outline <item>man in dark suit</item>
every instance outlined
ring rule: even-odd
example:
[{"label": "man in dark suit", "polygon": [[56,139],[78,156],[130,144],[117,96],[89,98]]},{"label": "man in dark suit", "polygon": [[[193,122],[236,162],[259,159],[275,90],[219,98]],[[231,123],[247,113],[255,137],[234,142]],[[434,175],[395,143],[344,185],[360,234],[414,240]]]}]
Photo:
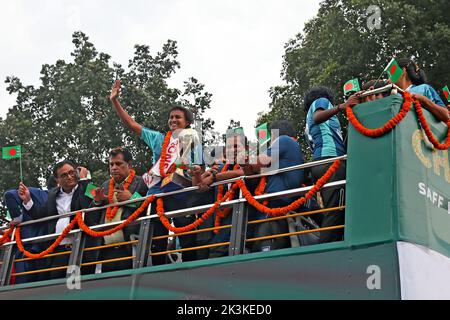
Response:
[{"label": "man in dark suit", "polygon": [[[21,182],[18,192],[24,207],[28,212],[32,219],[40,219],[46,217],[64,214],[72,211],[76,211],[90,207],[92,200],[86,193],[86,189],[90,181],[86,180],[80,181],[80,175],[74,163],[68,160],[65,160],[55,165],[53,172],[59,187],[52,190],[48,193],[48,200],[40,207],[34,204],[28,188]],[[51,220],[46,223],[47,230],[44,234],[61,233],[75,216]],[[47,265],[49,267],[60,267],[68,265],[69,258],[69,254],[51,257]],[[73,239],[69,234],[54,251],[55,253],[71,251]],[[62,278],[66,276],[66,269],[50,271],[50,279]],[[95,216],[86,214],[85,221],[87,225],[93,225],[99,222],[94,220]],[[80,269],[82,274],[94,273],[96,266],[91,266]],[[86,247],[92,246],[95,239],[87,236],[85,244]],[[92,261],[92,253],[84,254],[83,262]],[[45,248],[49,246],[51,242],[41,246]]]},{"label": "man in dark suit", "polygon": [[[145,196],[148,190],[147,186],[140,175],[138,177],[132,169],[132,156],[128,150],[119,147],[110,151],[109,160],[109,167],[111,179],[104,182],[101,188],[96,190],[95,203],[96,206],[105,205],[109,203],[109,198],[112,198],[112,203],[122,202],[128,200]],[[100,221],[106,223],[125,220],[138,209],[139,204],[135,203],[126,206],[118,207],[107,214],[107,210],[103,210]],[[108,245],[132,240],[130,236],[139,234],[139,224],[132,224],[109,236],[103,237],[103,244]],[[102,249],[99,256],[99,260],[107,260],[132,256],[132,245],[123,245],[119,246],[114,246]],[[128,269],[132,269],[132,259],[107,263],[102,263],[102,272],[114,271]],[[112,184],[114,185],[114,189],[110,190]]]},{"label": "man in dark suit", "polygon": [[[32,220],[30,216],[23,206],[17,189],[6,191],[4,195],[4,201],[12,219],[9,225],[15,225]],[[44,235],[47,230],[47,227],[45,223],[40,223],[21,227],[21,235],[22,239],[32,238]],[[36,270],[41,268],[41,260],[30,260],[15,263],[15,272],[18,273]],[[41,207],[47,200],[49,191],[31,187],[29,189],[31,198],[36,206]],[[31,282],[33,281],[46,280],[48,275],[44,273],[38,273],[15,277],[15,283],[17,284]],[[33,243],[31,244],[25,245],[25,250],[35,253],[42,251],[40,243]],[[57,186],[56,180],[51,176],[47,182],[47,189],[50,190]],[[15,255],[16,260],[26,257],[18,250]]]}]

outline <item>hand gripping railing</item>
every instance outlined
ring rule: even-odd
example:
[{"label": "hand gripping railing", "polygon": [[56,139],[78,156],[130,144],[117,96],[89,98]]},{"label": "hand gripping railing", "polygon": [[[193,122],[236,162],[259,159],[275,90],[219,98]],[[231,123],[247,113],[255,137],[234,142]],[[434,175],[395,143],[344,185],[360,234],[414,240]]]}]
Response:
[{"label": "hand gripping railing", "polygon": [[[152,238],[151,219],[158,219],[158,215],[150,215],[150,204],[147,211],[147,215],[136,219],[132,224],[141,223],[139,240],[130,241],[119,244],[114,244],[114,246],[138,243],[137,256],[94,262],[98,263],[105,263],[129,259],[134,259],[133,267],[137,268],[152,264],[149,256],[166,254],[172,252],[181,252],[189,250],[189,248],[151,254],[149,251]],[[230,226],[221,226],[219,229],[232,228],[232,233],[230,241],[221,245],[230,244],[230,255],[242,253],[246,241],[252,241],[251,239],[245,240],[245,231],[247,223],[246,209],[244,205],[247,201],[242,196],[238,199],[221,203],[220,208],[233,207],[233,220]],[[344,156],[312,162],[262,173],[257,175],[245,176],[218,182],[211,185],[211,187],[247,179],[253,179],[316,166],[331,163],[337,160],[346,160],[348,156]],[[66,254],[70,254],[69,265],[74,264],[80,266],[94,264],[93,262],[81,263],[82,252],[113,246],[111,245],[83,249],[83,232],[79,229],[70,231],[68,235],[74,235],[74,244],[71,251],[47,255],[46,257]],[[4,244],[6,250],[0,276],[1,285],[8,285],[11,274],[11,268],[14,261],[13,256],[13,247],[17,242],[13,239]],[[305,194],[313,187],[303,187],[274,193],[255,196],[255,200],[271,200],[284,197],[291,197]],[[211,204],[167,212],[164,215],[169,218],[195,214],[203,212],[214,205]],[[86,214],[94,211],[101,210],[114,206],[120,206],[143,201],[150,196],[135,199],[107,205],[79,210]],[[75,211],[31,221],[24,222],[16,226],[27,226],[75,215],[79,211]],[[54,239],[58,237],[60,232],[22,240],[24,244],[36,243]],[[196,191],[200,187],[194,186],[170,192],[156,194],[156,198]],[[90,227],[93,230],[101,230],[119,225],[126,220],[105,223]],[[153,239],[159,239],[214,230],[218,227],[192,231],[176,235],[160,236]],[[341,187],[345,185],[345,180],[325,184],[322,189]],[[41,270],[15,274],[20,275],[42,272]],[[218,246],[220,243],[208,246],[196,247],[196,249]],[[29,258],[15,260],[15,262],[33,260]],[[3,226],[0,230],[7,229]],[[334,210],[342,210],[341,207]],[[310,232],[318,232],[313,230]]]},{"label": "hand gripping railing", "polygon": [[363,98],[369,96],[378,94],[386,92],[391,91],[392,94],[394,94],[398,92],[404,92],[404,90],[394,84],[390,84],[376,89],[366,91],[362,93],[361,93],[360,97]]}]

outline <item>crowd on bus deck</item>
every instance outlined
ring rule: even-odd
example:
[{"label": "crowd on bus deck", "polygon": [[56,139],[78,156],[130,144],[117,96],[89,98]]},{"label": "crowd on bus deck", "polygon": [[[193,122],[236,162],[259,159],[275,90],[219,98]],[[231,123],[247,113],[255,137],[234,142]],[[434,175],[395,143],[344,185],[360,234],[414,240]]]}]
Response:
[{"label": "crowd on bus deck", "polygon": [[[92,192],[93,182],[86,168],[78,166],[69,160],[61,161],[55,165],[46,190],[29,187],[21,182],[17,190],[9,190],[3,196],[14,225],[24,222],[143,197],[149,195],[184,189],[185,185],[162,179],[160,170],[186,177],[199,190],[175,194],[164,197],[163,207],[166,212],[212,203],[229,190],[232,184],[212,185],[230,179],[258,174],[268,168],[280,169],[303,164],[305,160],[299,139],[305,139],[311,149],[312,161],[324,160],[346,155],[346,144],[337,115],[349,107],[383,98],[391,93],[385,92],[361,97],[362,92],[380,88],[388,84],[385,80],[371,80],[364,83],[361,91],[346,97],[344,103],[336,105],[333,93],[328,87],[312,87],[304,96],[303,106],[306,113],[305,135],[300,137],[289,120],[272,121],[268,123],[269,137],[261,154],[251,154],[248,139],[241,128],[227,130],[225,145],[216,149],[215,161],[206,166],[202,161],[179,166],[178,157],[188,154],[192,160],[199,150],[191,147],[196,132],[191,128],[194,118],[191,111],[181,106],[175,106],[169,111],[168,128],[172,135],[169,140],[165,140],[165,134],[139,124],[125,111],[119,100],[121,84],[117,79],[112,88],[110,98],[115,111],[125,126],[142,139],[151,149],[153,156],[151,169],[141,177],[133,169],[133,156],[126,148],[118,147],[110,151],[108,161],[110,178]],[[249,205],[246,235],[247,239],[265,238],[245,243],[245,252],[269,251],[308,243],[322,243],[343,240],[344,228],[311,234],[308,238],[283,237],[271,238],[266,237],[299,230],[298,218],[263,221],[271,216]],[[83,251],[81,274],[87,274],[128,269],[133,267],[132,257],[136,255],[139,224],[131,224],[110,235],[99,237],[85,236],[84,247],[92,249]],[[211,229],[219,224],[224,226],[233,224],[233,212],[229,209],[220,209],[197,228],[210,231],[179,236],[169,246],[184,249],[197,246],[210,245],[207,249],[183,251],[181,255],[182,262],[225,256],[229,253],[231,228]],[[450,113],[436,91],[427,83],[425,74],[414,61],[400,58],[399,63],[404,72],[395,84],[403,90],[409,91],[438,120],[448,122]],[[15,273],[52,268],[49,272],[32,273],[15,277],[15,283],[20,283],[64,277],[74,241],[73,235],[68,235],[56,248],[52,257],[18,262],[14,264]],[[300,188],[315,183],[332,166],[331,162],[307,169],[299,169],[267,176],[264,193],[272,193]],[[118,207],[84,213],[84,221],[89,226],[125,220],[140,206],[137,202]],[[319,191],[320,196],[315,197],[300,207],[297,211],[308,211],[323,208],[336,208],[343,204],[345,186],[340,186]],[[25,226],[21,229],[22,239],[61,232],[74,219],[73,215]],[[330,212],[318,214],[308,220],[309,227],[323,228],[345,224],[345,210],[335,210]],[[151,219],[152,235],[159,238],[151,242],[151,252],[156,253],[168,250],[168,230],[159,219]],[[264,204],[269,208],[278,208],[286,206],[298,198],[293,196],[271,199]],[[192,214],[171,219],[173,226],[182,227],[195,221],[201,216]],[[24,248],[32,253],[39,253],[51,245],[52,241],[26,243]],[[345,180],[346,169],[345,160],[331,177],[329,182]],[[152,256],[150,260],[151,265],[160,265],[169,262],[166,254]],[[252,195],[258,187],[261,178],[244,180]],[[150,214],[157,214],[156,204],[151,206]],[[16,260],[25,256],[18,250],[15,255]],[[239,192],[235,192],[234,198],[239,197]]]}]

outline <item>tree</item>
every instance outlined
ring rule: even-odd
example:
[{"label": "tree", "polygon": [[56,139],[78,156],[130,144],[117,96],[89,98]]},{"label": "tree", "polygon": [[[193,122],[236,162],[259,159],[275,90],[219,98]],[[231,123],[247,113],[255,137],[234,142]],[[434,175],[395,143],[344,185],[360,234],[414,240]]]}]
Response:
[{"label": "tree", "polygon": [[[167,81],[181,65],[176,59],[178,54],[176,41],[169,40],[163,45],[162,50],[154,55],[150,54],[150,46],[136,44],[133,58],[129,60],[126,71],[121,65],[111,62],[111,57],[105,53],[99,53],[83,32],[74,32],[73,37],[74,50],[71,54],[73,61],[58,60],[55,64],[42,65],[40,86],[25,86],[17,77],[11,76],[6,79],[8,93],[17,95],[16,104],[9,111],[5,120],[0,119],[0,145],[21,145],[23,153],[24,182],[31,186],[43,186],[45,180],[51,173],[52,166],[58,161],[69,158],[91,170],[94,180],[99,183],[108,178],[107,153],[114,146],[127,146],[135,158],[134,165],[139,175],[151,167],[151,151],[140,139],[125,128],[119,120],[108,99],[111,86],[116,78],[120,78],[124,86],[121,98],[126,109],[136,120],[143,125],[162,132],[166,132],[169,109],[174,105],[183,105],[194,111],[196,119],[203,121],[204,130],[213,129],[214,121],[203,117],[204,112],[209,109],[212,95],[204,90],[204,85],[192,78],[185,82],[182,90],[169,87]],[[2,160],[2,174],[0,178],[0,195],[7,189],[18,187],[18,164],[14,160],[8,161]]]},{"label": "tree", "polygon": [[[333,89],[338,95],[342,95],[342,85],[348,80],[357,77],[363,81],[377,78],[393,56],[416,58],[429,77],[431,85],[440,89],[450,78],[450,21],[446,12],[447,2],[442,0],[326,0],[321,3],[318,14],[306,24],[302,32],[286,43],[281,75],[286,85],[273,87],[269,91],[271,99],[270,112],[259,115],[258,124],[271,120],[285,118],[293,120],[299,135],[303,136],[306,115],[303,109],[303,97],[310,87],[322,84]],[[371,5],[377,5],[381,10],[381,29],[371,28],[372,12],[366,13]]]}]

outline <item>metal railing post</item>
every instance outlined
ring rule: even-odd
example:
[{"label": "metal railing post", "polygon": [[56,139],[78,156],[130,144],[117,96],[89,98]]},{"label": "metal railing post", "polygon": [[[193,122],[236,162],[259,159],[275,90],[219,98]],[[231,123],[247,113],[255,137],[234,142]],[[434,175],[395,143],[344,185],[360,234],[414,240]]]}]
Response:
[{"label": "metal railing post", "polygon": [[74,234],[72,245],[71,253],[70,255],[68,264],[69,268],[67,270],[67,277],[70,277],[75,271],[76,273],[76,269],[72,268],[70,268],[70,266],[75,266],[79,268],[80,268],[82,260],[84,245],[85,247],[86,234],[80,230],[78,232]]},{"label": "metal railing post", "polygon": [[0,275],[0,286],[8,286],[10,282],[10,279],[14,262],[14,254],[15,256],[14,244],[10,244],[5,247],[3,262]]},{"label": "metal railing post", "polygon": [[[133,268],[140,268],[144,267],[148,265],[148,260],[152,259],[149,257],[151,244],[151,236],[152,232],[151,219],[141,221],[140,225],[139,240],[136,255],[133,261]],[[151,260],[149,264],[151,265]]]},{"label": "metal railing post", "polygon": [[[246,202],[242,202],[234,205],[233,204],[232,226],[230,238],[229,255],[231,256],[244,253],[246,236],[248,217],[248,206]],[[240,198],[243,197],[241,193]]]},{"label": "metal railing post", "polygon": [[[146,222],[148,224],[143,224],[141,221],[141,227],[139,237],[139,243],[137,251],[136,259],[133,263],[133,267],[134,269],[136,264],[140,267],[151,266],[153,265],[152,261],[152,257],[150,256],[151,252],[152,245],[154,232],[154,223],[152,223],[152,219],[147,219],[142,222]],[[150,216],[151,214],[152,203],[149,203],[146,216]]]}]

